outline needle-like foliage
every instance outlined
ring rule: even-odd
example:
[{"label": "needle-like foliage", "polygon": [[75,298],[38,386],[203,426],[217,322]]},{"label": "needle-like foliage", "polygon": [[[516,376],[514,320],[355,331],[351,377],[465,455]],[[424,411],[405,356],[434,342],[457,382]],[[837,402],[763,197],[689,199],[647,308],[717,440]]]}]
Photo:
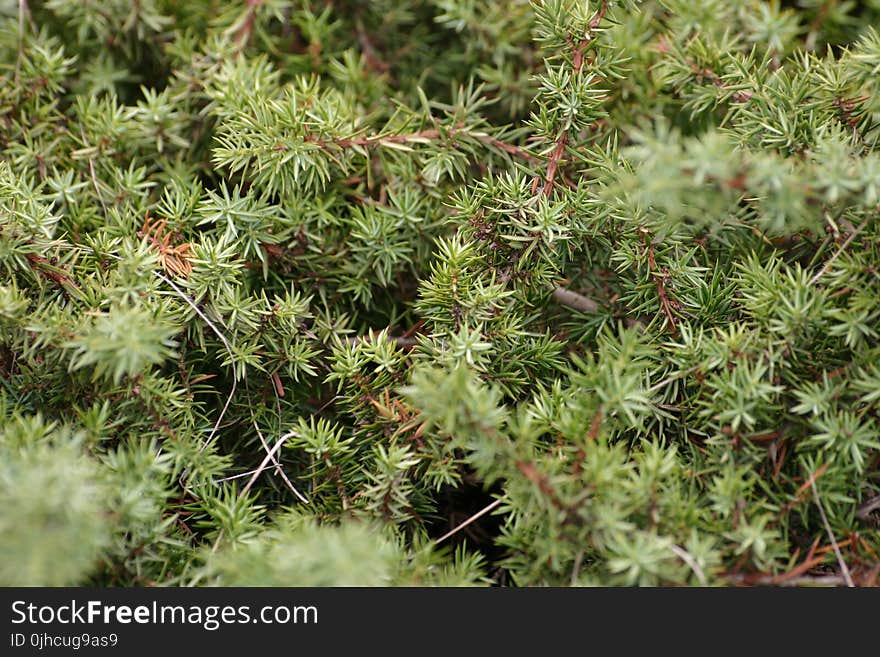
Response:
[{"label": "needle-like foliage", "polygon": [[0,1],[0,585],[632,585],[877,584],[880,559],[880,35],[877,1],[639,0],[264,0]]}]

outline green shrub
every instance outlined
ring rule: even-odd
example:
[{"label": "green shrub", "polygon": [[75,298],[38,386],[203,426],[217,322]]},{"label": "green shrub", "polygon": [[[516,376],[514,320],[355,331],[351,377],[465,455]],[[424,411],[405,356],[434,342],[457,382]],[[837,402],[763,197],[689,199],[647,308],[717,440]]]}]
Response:
[{"label": "green shrub", "polygon": [[876,583],[880,560],[880,37],[879,2],[716,0],[465,0],[37,1],[0,2],[0,585],[714,585]]}]

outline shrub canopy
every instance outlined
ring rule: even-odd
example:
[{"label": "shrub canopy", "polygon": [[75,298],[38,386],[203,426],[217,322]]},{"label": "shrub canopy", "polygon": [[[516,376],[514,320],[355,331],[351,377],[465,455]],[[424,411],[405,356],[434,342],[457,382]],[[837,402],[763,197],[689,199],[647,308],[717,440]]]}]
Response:
[{"label": "shrub canopy", "polygon": [[635,0],[488,0],[10,1],[0,2],[0,584],[119,585],[626,585],[873,584],[880,569],[880,127],[880,5],[877,1]]}]

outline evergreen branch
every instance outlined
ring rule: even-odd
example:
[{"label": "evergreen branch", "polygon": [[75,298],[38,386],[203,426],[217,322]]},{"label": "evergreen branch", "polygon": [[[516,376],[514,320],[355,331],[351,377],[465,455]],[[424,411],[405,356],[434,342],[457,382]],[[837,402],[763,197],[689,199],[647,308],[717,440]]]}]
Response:
[{"label": "evergreen branch", "polygon": [[[0,543],[0,585],[475,585],[493,579],[518,586],[777,586],[874,585],[880,570],[880,545],[875,477],[880,467],[880,249],[880,126],[876,125],[880,39],[877,3],[752,3],[572,0],[325,3],[272,0],[102,3],[17,0],[0,52],[0,385],[0,498]],[[439,517],[458,518],[428,541]]]},{"label": "evergreen branch", "polygon": [[240,18],[227,31],[235,35],[233,39],[236,45],[236,54],[240,55],[248,45],[253,33],[258,8],[263,4],[263,0],[245,0],[246,9]]},{"label": "evergreen branch", "polygon": [[44,257],[32,252],[28,252],[24,256],[39,273],[44,278],[54,281],[66,292],[72,290],[77,292],[81,292],[81,288],[68,276],[64,269],[56,266]]},{"label": "evergreen branch", "polygon": [[667,278],[667,273],[658,271],[653,244],[648,233],[644,231],[643,235],[645,243],[648,263],[649,267],[649,272],[655,283],[662,311],[666,316],[671,334],[674,338],[678,332],[675,316],[672,311],[672,304],[674,303],[670,298],[664,282]]},{"label": "evergreen branch", "polygon": [[590,44],[594,37],[595,33],[606,13],[609,4],[608,0],[603,0],[599,8],[594,16],[588,24],[589,30],[582,40],[578,44],[574,49],[572,61],[572,67],[575,74],[579,73],[582,67],[584,58],[584,52]]},{"label": "evergreen branch", "polygon": [[[559,132],[552,150],[548,159],[541,194],[547,198],[552,195],[558,170],[564,158],[568,136],[568,129]],[[603,0],[598,10],[588,24],[588,29],[586,34],[573,50],[572,63],[572,69],[576,77],[580,73],[584,59],[584,53],[594,38],[595,32],[603,19],[608,8],[608,0]],[[598,306],[593,300],[562,287],[556,287],[552,295],[555,300],[582,313],[588,313],[597,310]],[[533,180],[532,193],[536,193],[539,180],[538,176]]]},{"label": "evergreen branch", "polygon": [[[711,69],[707,67],[701,67],[691,60],[688,60],[688,64],[697,77],[698,84],[701,84],[703,80],[708,80],[712,85],[727,93],[729,89],[725,82]],[[741,103],[747,103],[752,97],[752,93],[746,90],[737,90],[732,93],[731,97],[734,102]]]},{"label": "evergreen branch", "polygon": [[557,171],[565,153],[567,137],[567,132],[563,130],[557,138],[555,145],[548,160],[544,184],[542,190],[543,196],[550,196],[553,190],[555,180]]},{"label": "evergreen branch", "polygon": [[[598,10],[589,23],[587,33],[573,49],[571,68],[576,77],[580,74],[584,60],[584,52],[589,46],[595,36],[595,32],[603,19],[608,8],[608,0],[603,0]],[[542,189],[542,194],[549,197],[552,192],[557,172],[565,154],[566,144],[568,137],[568,128],[559,132],[547,162],[547,166]],[[533,184],[537,185],[537,178]],[[533,186],[533,193],[537,188]]]},{"label": "evergreen branch", "polygon": [[517,461],[515,465],[518,471],[530,482],[535,485],[540,492],[547,498],[556,509],[565,512],[567,517],[572,513],[572,509],[562,501],[547,475],[539,471],[534,463],[529,461]]},{"label": "evergreen branch", "polygon": [[343,149],[355,146],[372,147],[393,144],[426,143],[432,141],[449,140],[459,136],[469,137],[494,147],[518,158],[530,161],[537,161],[536,157],[521,148],[498,139],[486,133],[468,129],[459,124],[458,126],[445,131],[438,129],[427,129],[411,133],[383,135],[375,135],[338,139],[331,142],[314,138],[307,139],[325,148],[331,143]]},{"label": "evergreen branch", "polygon": [[836,97],[833,102],[840,114],[840,119],[843,124],[857,134],[861,142],[864,143],[864,139],[858,131],[859,118],[853,115],[857,105],[871,99],[871,95],[863,95],[849,100],[842,97]]},{"label": "evergreen branch", "polygon": [[[741,104],[749,103],[753,96],[753,92],[741,89],[731,89],[729,85],[711,68],[707,66],[700,66],[692,57],[685,57],[683,62],[687,70],[695,75],[695,82],[700,85],[707,81],[725,94],[731,92],[731,99],[735,102]],[[658,43],[657,50],[662,53],[670,53],[672,50],[665,35],[660,34],[658,38]]]}]

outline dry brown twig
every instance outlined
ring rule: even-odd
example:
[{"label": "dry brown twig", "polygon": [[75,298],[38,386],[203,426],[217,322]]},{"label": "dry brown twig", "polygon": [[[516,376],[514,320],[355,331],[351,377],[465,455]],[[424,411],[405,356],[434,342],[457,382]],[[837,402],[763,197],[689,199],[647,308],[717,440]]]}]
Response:
[{"label": "dry brown twig", "polygon": [[869,518],[872,513],[880,509],[880,495],[876,495],[868,500],[857,508],[855,513],[856,517],[863,520]]}]

